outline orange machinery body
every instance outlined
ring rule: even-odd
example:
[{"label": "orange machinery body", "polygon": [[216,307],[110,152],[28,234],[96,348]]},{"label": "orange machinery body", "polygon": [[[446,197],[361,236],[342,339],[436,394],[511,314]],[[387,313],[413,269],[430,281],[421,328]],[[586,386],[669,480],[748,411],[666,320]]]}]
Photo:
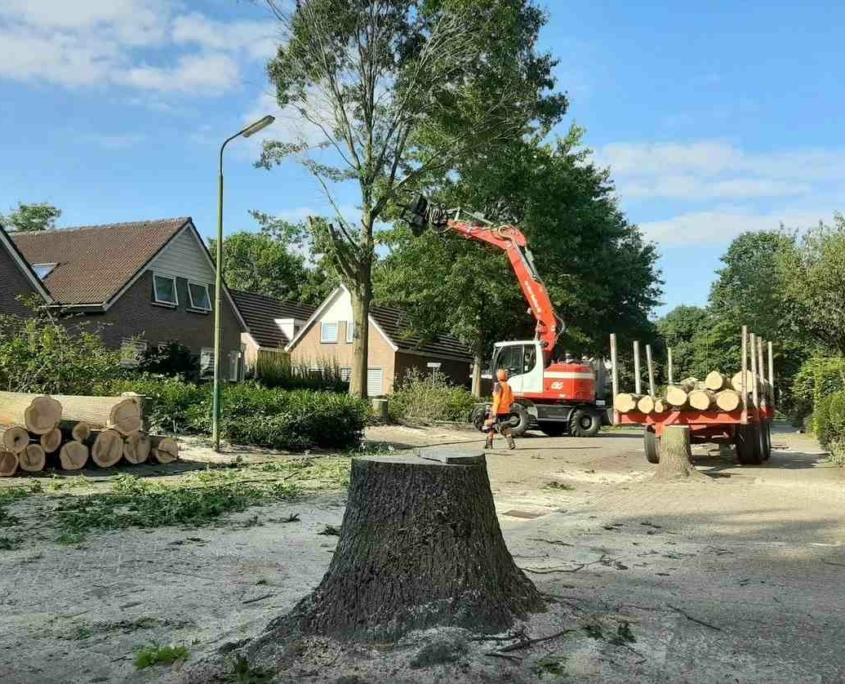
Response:
[{"label": "orange machinery body", "polygon": [[596,400],[595,381],[595,375],[590,365],[576,364],[564,364],[554,363],[544,369],[542,390],[538,392],[529,387],[524,387],[521,393],[516,393],[517,397],[523,396],[537,403],[592,403]]}]

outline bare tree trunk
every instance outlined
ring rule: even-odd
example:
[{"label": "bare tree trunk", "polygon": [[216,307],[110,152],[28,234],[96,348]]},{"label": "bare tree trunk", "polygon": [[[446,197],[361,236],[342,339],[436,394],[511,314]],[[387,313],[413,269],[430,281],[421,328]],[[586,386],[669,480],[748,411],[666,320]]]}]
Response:
[{"label": "bare tree trunk", "polygon": [[354,325],[353,354],[353,360],[350,379],[350,394],[363,399],[367,398],[367,384],[369,333],[369,313],[372,296],[372,287],[368,272],[365,282],[359,282],[351,291]]},{"label": "bare tree trunk", "polygon": [[692,463],[691,458],[690,427],[686,426],[669,426],[665,428],[660,443],[660,459],[654,479],[658,481],[669,481],[689,479],[700,481],[709,481],[708,477],[698,471]]},{"label": "bare tree trunk", "polygon": [[472,381],[472,394],[477,398],[481,398],[482,375],[484,364],[484,340],[482,331],[479,329],[477,332],[474,347],[473,358]]}]

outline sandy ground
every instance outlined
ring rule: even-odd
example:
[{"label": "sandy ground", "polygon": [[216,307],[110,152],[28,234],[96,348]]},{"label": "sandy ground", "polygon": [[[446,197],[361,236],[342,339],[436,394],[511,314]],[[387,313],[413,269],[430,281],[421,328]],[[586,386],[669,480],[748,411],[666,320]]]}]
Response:
[{"label": "sandy ground", "polygon": [[[326,645],[322,660],[292,664],[279,681],[334,682],[524,682],[545,680],[604,682],[845,682],[845,481],[841,470],[828,464],[811,438],[782,430],[774,436],[774,453],[768,464],[746,468],[696,447],[695,462],[709,477],[705,484],[655,484],[637,432],[611,432],[594,439],[528,437],[519,440],[516,453],[498,449],[487,460],[503,534],[515,559],[541,591],[559,600],[524,626],[531,638],[569,629],[574,632],[512,652],[512,658],[485,657],[496,643],[473,644],[455,663],[411,670],[408,664],[428,638],[417,634],[397,646],[389,669],[371,652],[335,653]],[[17,517],[35,522],[23,548],[0,552],[0,683],[155,682],[174,676],[174,668],[153,667],[136,673],[132,664],[133,648],[150,642],[186,644],[193,664],[228,643],[259,635],[271,619],[284,613],[321,580],[337,539],[316,534],[328,524],[339,525],[343,512],[343,493],[253,509],[200,529],[129,530],[92,535],[82,548],[60,547],[38,532],[39,497],[31,497],[8,509]],[[477,433],[451,429],[374,428],[367,438],[409,448],[436,444],[461,451],[481,448]],[[187,450],[187,459],[202,462],[209,457],[200,443]],[[289,513],[299,513],[301,523],[282,523]],[[631,638],[612,638],[622,628]],[[244,451],[244,459],[262,455]]]}]

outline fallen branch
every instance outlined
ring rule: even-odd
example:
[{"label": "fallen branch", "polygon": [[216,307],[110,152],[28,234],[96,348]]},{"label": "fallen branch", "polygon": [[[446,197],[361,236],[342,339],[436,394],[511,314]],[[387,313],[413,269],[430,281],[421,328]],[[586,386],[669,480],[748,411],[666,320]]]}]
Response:
[{"label": "fallen branch", "polygon": [[544,637],[534,638],[523,638],[516,642],[498,649],[495,653],[503,654],[529,647],[534,644],[552,640],[568,633],[578,631],[573,629],[565,629],[556,633]]},{"label": "fallen branch", "polygon": [[822,559],[822,563],[835,566],[845,567],[845,563],[840,563],[831,561],[823,560]]},{"label": "fallen branch", "polygon": [[267,594],[241,601],[242,604],[249,604],[264,600],[273,596],[274,596],[273,592]]},{"label": "fallen branch", "polygon": [[518,664],[522,664],[522,660],[520,657],[498,652],[493,651],[484,653],[485,656],[502,658]]},{"label": "fallen branch", "polygon": [[699,619],[692,616],[682,609],[676,607],[669,604],[667,604],[668,607],[684,616],[691,621],[717,631],[724,631],[723,629],[717,626],[711,624]]},{"label": "fallen branch", "polygon": [[578,567],[570,569],[557,568],[541,569],[523,568],[524,571],[534,574],[543,574],[566,573],[572,573],[577,572],[587,566],[589,564],[579,564]]}]

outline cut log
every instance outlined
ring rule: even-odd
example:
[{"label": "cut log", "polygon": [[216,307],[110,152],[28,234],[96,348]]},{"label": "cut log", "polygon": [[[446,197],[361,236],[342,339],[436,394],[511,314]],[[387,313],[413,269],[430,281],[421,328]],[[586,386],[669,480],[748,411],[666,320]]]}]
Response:
[{"label": "cut log", "polygon": [[86,442],[91,438],[92,428],[87,422],[73,420],[63,419],[59,426],[66,439],[72,439],[81,442]]},{"label": "cut log", "polygon": [[9,477],[14,475],[17,471],[19,459],[17,454],[9,451],[0,451],[0,477]]},{"label": "cut log", "polygon": [[[741,371],[732,376],[730,384],[734,390],[741,393],[742,389],[742,373]],[[746,373],[746,391],[748,394],[752,394],[754,383],[754,375],[749,369]]]},{"label": "cut log", "polygon": [[614,399],[614,409],[621,413],[627,413],[636,410],[639,399],[642,398],[641,395],[630,393],[618,393]]},{"label": "cut log", "polygon": [[124,442],[123,453],[127,461],[132,464],[140,464],[146,462],[150,454],[152,446],[151,438],[143,433],[138,432],[128,436]]},{"label": "cut log", "polygon": [[69,441],[63,445],[60,451],[60,460],[61,468],[65,470],[81,470],[86,464],[89,457],[89,448],[80,442],[76,441]]},{"label": "cut log", "polygon": [[347,505],[338,542],[330,566],[318,587],[288,614],[272,622],[262,639],[274,642],[286,634],[325,635],[347,640],[394,641],[411,631],[452,626],[480,633],[498,633],[510,628],[516,620],[546,609],[538,590],[514,562],[504,542],[496,514],[483,454],[430,453],[421,456],[353,458]]},{"label": "cut log", "polygon": [[58,428],[54,428],[54,429],[40,437],[40,445],[46,454],[54,453],[60,448],[62,441],[62,431]]},{"label": "cut log", "polygon": [[654,411],[654,399],[647,395],[639,399],[637,403],[637,410],[648,415]]},{"label": "cut log", "polygon": [[33,443],[28,445],[24,451],[19,456],[19,467],[26,472],[38,472],[44,470],[46,462],[46,456],[44,448],[39,443]]},{"label": "cut log", "polygon": [[709,390],[696,389],[689,393],[688,400],[690,407],[700,411],[707,411],[714,405],[715,399],[715,394]]},{"label": "cut log", "polygon": [[721,390],[727,386],[728,382],[727,378],[721,373],[717,371],[712,371],[705,377],[705,388],[712,391],[717,392]]},{"label": "cut log", "polygon": [[[55,400],[38,394],[6,392],[0,392],[0,425],[18,425],[25,426],[31,431],[40,435],[57,426],[52,425],[40,432],[33,430],[27,422],[27,415],[31,416],[30,420],[45,420],[48,424],[55,416],[55,412],[59,412],[58,420],[61,418],[61,406],[56,406]],[[29,411],[35,401],[36,403],[36,411]],[[44,427],[40,422],[35,428]]]},{"label": "cut log", "polygon": [[55,398],[46,395],[34,398],[29,406],[25,411],[25,418],[24,423],[29,432],[39,436],[48,433],[57,427],[61,419],[63,407]]},{"label": "cut log", "polygon": [[654,412],[658,414],[664,413],[668,410],[668,406],[665,400],[657,398],[654,402]]},{"label": "cut log", "polygon": [[22,453],[31,441],[29,433],[24,426],[12,426],[3,433],[3,446],[5,450],[17,454]]},{"label": "cut log", "polygon": [[661,440],[659,461],[654,479],[658,481],[668,481],[692,479],[699,481],[710,481],[705,475],[696,470],[691,460],[690,426],[668,426],[664,429]]},{"label": "cut log", "polygon": [[725,389],[716,394],[716,404],[719,409],[723,411],[730,412],[737,410],[741,405],[741,397],[739,392],[731,389]]},{"label": "cut log", "polygon": [[98,397],[71,395],[54,395],[63,405],[63,417],[74,422],[86,422],[91,429],[102,429],[113,428],[122,433],[130,434],[141,429],[142,404],[140,396]]},{"label": "cut log", "polygon": [[698,379],[694,377],[688,377],[680,381],[679,386],[681,387],[688,393],[698,388],[700,383]]},{"label": "cut log", "polygon": [[170,437],[156,436],[150,436],[151,446],[151,452],[154,458],[158,463],[165,464],[178,460],[178,444],[175,439]]},{"label": "cut log", "polygon": [[91,456],[93,461],[99,466],[105,468],[112,467],[119,461],[123,454],[123,439],[117,430],[106,429],[99,432],[91,450]]},{"label": "cut log", "polygon": [[666,387],[666,395],[665,397],[666,403],[675,408],[682,408],[686,406],[688,401],[688,390],[683,387],[685,386],[671,385]]}]

